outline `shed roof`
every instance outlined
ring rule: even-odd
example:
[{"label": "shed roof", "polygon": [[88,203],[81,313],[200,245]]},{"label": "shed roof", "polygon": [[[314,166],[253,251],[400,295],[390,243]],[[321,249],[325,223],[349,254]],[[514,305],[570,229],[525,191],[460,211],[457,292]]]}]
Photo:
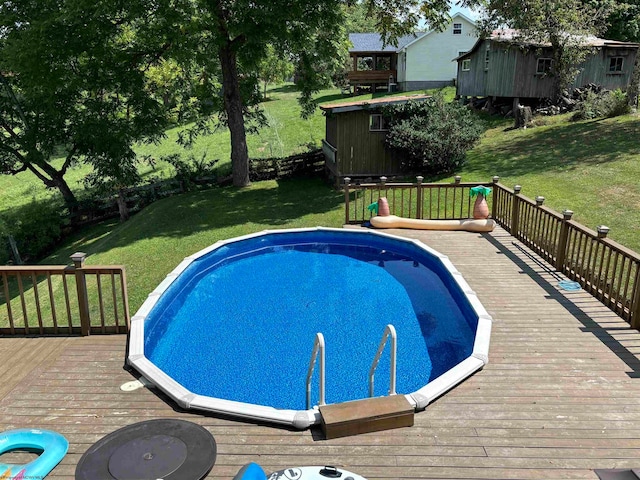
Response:
[{"label": "shed roof", "polygon": [[418,95],[390,96],[365,100],[346,102],[333,103],[325,105],[321,105],[320,108],[324,111],[332,113],[338,113],[352,111],[363,110],[372,107],[380,107],[388,105],[405,103],[409,101],[424,101],[432,95],[420,94]]},{"label": "shed roof", "polygon": [[[520,36],[520,31],[515,29],[499,29],[493,31],[489,39],[496,42],[501,42],[521,45],[525,45],[539,47],[551,47],[550,43],[528,41]],[[586,47],[608,47],[631,48],[638,48],[640,44],[636,43],[626,42],[604,39],[593,36],[583,36],[575,38],[579,38],[582,45]],[[479,46],[486,38],[480,38],[469,51],[455,58],[453,62],[467,58],[476,51]]]}]

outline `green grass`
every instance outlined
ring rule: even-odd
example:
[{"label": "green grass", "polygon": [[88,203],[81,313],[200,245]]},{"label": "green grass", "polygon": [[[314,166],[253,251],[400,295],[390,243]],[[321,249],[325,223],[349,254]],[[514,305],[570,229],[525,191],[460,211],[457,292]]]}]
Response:
[{"label": "green grass", "polygon": [[[319,148],[325,132],[325,123],[321,110],[317,109],[311,117],[305,120],[300,117],[300,108],[297,100],[298,94],[292,83],[273,87],[268,90],[268,98],[262,105],[269,124],[254,135],[248,135],[247,140],[250,158],[283,157],[307,151],[311,148]],[[230,169],[230,136],[227,129],[220,129],[211,135],[199,137],[192,148],[185,150],[176,143],[181,127],[168,130],[165,139],[156,145],[138,145],[135,149],[139,156],[149,156],[157,161],[154,167],[142,161],[139,170],[143,178],[148,179],[152,177],[168,177],[174,174],[172,166],[157,160],[161,157],[176,153],[201,159],[204,155],[208,160],[219,159],[217,167],[224,170]],[[14,176],[0,175],[0,214],[4,211],[24,205],[33,199],[41,200],[57,194],[54,190],[46,190],[42,182],[29,172],[23,172]],[[331,102],[364,100],[387,95],[383,93],[370,94],[353,97],[342,95],[338,89],[327,89],[319,92],[315,97],[319,104]],[[69,170],[66,177],[71,188],[77,193],[83,190],[82,178],[91,171],[89,166],[77,165]],[[451,87],[445,90],[446,98],[453,98],[454,91]],[[58,168],[63,164],[63,158],[57,158],[53,163]],[[403,95],[407,92],[392,95]]]},{"label": "green grass", "polygon": [[522,193],[530,198],[540,195],[545,197],[545,204],[559,212],[565,209],[573,210],[575,220],[592,229],[603,223],[611,228],[609,237],[636,251],[640,252],[640,188],[640,118],[636,114],[613,118],[569,123],[567,115],[548,119],[548,125],[522,130],[508,130],[513,121],[501,122],[488,130],[477,147],[468,153],[468,164],[458,173],[467,181],[490,180],[493,175],[499,175],[503,184],[512,187],[517,184],[522,185]]}]

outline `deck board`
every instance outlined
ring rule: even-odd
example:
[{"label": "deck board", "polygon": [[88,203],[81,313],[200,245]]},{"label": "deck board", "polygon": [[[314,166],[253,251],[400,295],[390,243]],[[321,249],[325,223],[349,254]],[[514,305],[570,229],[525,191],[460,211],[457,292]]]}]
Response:
[{"label": "deck board", "polygon": [[489,356],[490,364],[416,415],[413,427],[323,441],[319,428],[301,432],[204,414],[186,413],[153,388],[124,393],[118,387],[135,376],[124,368],[125,335],[60,338],[0,338],[0,430],[24,427],[52,428],[66,435],[71,444],[69,453],[48,478],[71,479],[80,456],[98,439],[122,426],[152,418],[182,418],[201,424],[214,434],[219,449],[217,462],[208,479],[229,479],[248,461],[257,461],[268,471],[301,464],[334,464],[357,472],[371,480],[394,479],[521,479],[578,478],[595,479],[594,468],[640,467],[640,333],[630,329],[626,323],[585,292],[567,292],[557,289],[560,276],[501,229],[487,235],[458,232],[393,232],[420,239],[448,256],[464,276],[494,320]]}]

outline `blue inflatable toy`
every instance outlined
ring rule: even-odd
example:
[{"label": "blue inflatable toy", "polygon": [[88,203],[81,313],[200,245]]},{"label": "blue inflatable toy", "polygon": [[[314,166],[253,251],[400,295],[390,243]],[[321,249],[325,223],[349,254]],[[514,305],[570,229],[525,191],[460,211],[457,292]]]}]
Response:
[{"label": "blue inflatable toy", "polygon": [[67,453],[69,444],[65,437],[53,431],[30,429],[17,429],[0,433],[0,455],[15,449],[24,449],[43,452],[36,459],[24,465],[6,464],[0,462],[0,480],[9,479],[15,480],[40,478],[44,479],[62,459]]},{"label": "blue inflatable toy", "polygon": [[293,467],[282,470],[266,475],[262,468],[254,462],[243,466],[232,480],[326,480],[330,479],[351,480],[366,480],[365,478],[351,472],[331,466],[315,466]]}]

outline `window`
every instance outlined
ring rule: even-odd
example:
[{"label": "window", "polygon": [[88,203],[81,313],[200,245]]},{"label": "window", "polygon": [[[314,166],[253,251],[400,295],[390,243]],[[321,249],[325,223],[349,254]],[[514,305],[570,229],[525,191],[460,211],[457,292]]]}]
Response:
[{"label": "window", "polygon": [[386,71],[391,70],[391,57],[387,56],[379,56],[377,57],[376,58],[376,66],[375,70],[382,71]]},{"label": "window", "polygon": [[369,71],[374,70],[374,60],[372,56],[368,56],[364,57],[358,57],[357,60],[357,71]]},{"label": "window", "polygon": [[370,122],[369,131],[387,131],[388,129],[386,122],[382,114],[370,114]]},{"label": "window", "polygon": [[453,26],[453,33],[454,35],[458,35],[462,33],[462,23],[454,23]]},{"label": "window", "polygon": [[609,73],[621,73],[623,69],[624,59],[623,57],[610,57]]},{"label": "window", "polygon": [[462,62],[462,71],[470,71],[470,67],[471,61],[470,59],[464,59]]},{"label": "window", "polygon": [[488,43],[485,52],[484,69],[486,72],[489,68],[490,52],[490,46]]},{"label": "window", "polygon": [[548,74],[551,72],[552,60],[551,58],[538,58],[537,60],[536,73],[537,75],[541,75]]},{"label": "window", "polygon": [[458,53],[458,57],[459,57],[467,53],[467,51],[459,51]]}]

